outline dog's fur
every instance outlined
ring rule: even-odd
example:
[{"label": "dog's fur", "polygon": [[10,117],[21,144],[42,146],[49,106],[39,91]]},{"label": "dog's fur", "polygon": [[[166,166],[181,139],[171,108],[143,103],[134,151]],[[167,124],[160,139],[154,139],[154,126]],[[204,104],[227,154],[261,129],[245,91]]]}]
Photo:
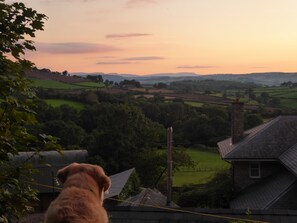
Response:
[{"label": "dog's fur", "polygon": [[103,206],[104,192],[110,188],[111,184],[110,178],[106,176],[104,170],[99,166],[88,164],[83,164],[73,163],[59,170],[56,177],[63,183],[63,189],[59,195],[50,205],[47,211],[45,219],[45,223],[108,223],[108,216]]}]

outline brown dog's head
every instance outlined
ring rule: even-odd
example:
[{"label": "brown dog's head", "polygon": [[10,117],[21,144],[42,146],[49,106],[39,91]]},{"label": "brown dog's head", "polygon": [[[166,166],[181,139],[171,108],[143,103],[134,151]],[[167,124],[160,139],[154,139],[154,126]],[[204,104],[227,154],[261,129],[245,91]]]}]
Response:
[{"label": "brown dog's head", "polygon": [[[64,184],[67,180],[67,179],[76,174],[80,174],[84,173],[87,174],[93,178],[97,184],[97,185],[99,189],[99,194],[103,193],[101,192],[107,192],[111,185],[110,177],[106,176],[104,170],[99,166],[90,164],[86,164],[82,163],[83,164],[76,163],[72,163],[57,172],[57,177],[60,181],[60,182]],[[86,182],[80,182],[81,184]],[[83,179],[80,180],[83,181]]]}]

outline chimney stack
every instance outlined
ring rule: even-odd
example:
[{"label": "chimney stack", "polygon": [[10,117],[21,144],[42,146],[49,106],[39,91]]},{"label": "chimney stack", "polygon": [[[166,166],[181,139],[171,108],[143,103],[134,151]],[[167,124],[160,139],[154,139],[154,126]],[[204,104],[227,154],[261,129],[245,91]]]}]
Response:
[{"label": "chimney stack", "polygon": [[232,103],[231,114],[231,130],[232,144],[235,144],[243,139],[244,135],[244,104],[243,102],[239,102],[238,98],[236,101]]}]

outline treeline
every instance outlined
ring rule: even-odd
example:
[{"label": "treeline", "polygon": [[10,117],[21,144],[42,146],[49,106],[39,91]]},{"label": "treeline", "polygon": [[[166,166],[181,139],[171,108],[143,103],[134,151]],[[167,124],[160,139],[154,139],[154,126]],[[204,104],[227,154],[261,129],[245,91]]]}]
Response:
[{"label": "treeline", "polygon": [[[154,186],[166,166],[166,156],[162,151],[166,146],[166,128],[172,126],[174,130],[174,146],[189,146],[194,147],[202,144],[211,146],[215,146],[218,141],[230,135],[230,121],[228,109],[222,107],[206,106],[199,108],[192,107],[180,101],[167,102],[161,97],[157,97],[150,99],[141,98],[137,99],[129,95],[110,95],[99,91],[92,93],[96,100],[93,104],[87,105],[83,110],[78,111],[71,107],[66,105],[54,108],[42,101],[38,101],[37,118],[40,124],[30,131],[37,134],[41,131],[59,138],[59,143],[66,149],[76,149],[83,148],[88,150],[91,157],[90,162],[97,163],[103,166],[110,175],[130,168],[135,167],[141,179],[141,182],[146,186]],[[193,165],[193,161],[181,151],[175,153],[175,167],[186,165]],[[256,125],[262,122],[260,117],[254,114],[246,114],[246,120],[251,120],[248,125]]]}]

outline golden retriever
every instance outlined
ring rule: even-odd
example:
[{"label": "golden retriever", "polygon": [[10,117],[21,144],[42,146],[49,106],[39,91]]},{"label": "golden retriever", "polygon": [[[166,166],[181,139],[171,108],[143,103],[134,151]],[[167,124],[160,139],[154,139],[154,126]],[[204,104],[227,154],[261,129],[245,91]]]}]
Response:
[{"label": "golden retriever", "polygon": [[103,206],[104,192],[110,188],[111,184],[110,178],[106,176],[104,171],[101,167],[96,165],[73,163],[59,170],[56,177],[63,183],[63,189],[57,198],[50,204],[45,217],[45,223],[108,223],[108,217],[106,211]]}]

